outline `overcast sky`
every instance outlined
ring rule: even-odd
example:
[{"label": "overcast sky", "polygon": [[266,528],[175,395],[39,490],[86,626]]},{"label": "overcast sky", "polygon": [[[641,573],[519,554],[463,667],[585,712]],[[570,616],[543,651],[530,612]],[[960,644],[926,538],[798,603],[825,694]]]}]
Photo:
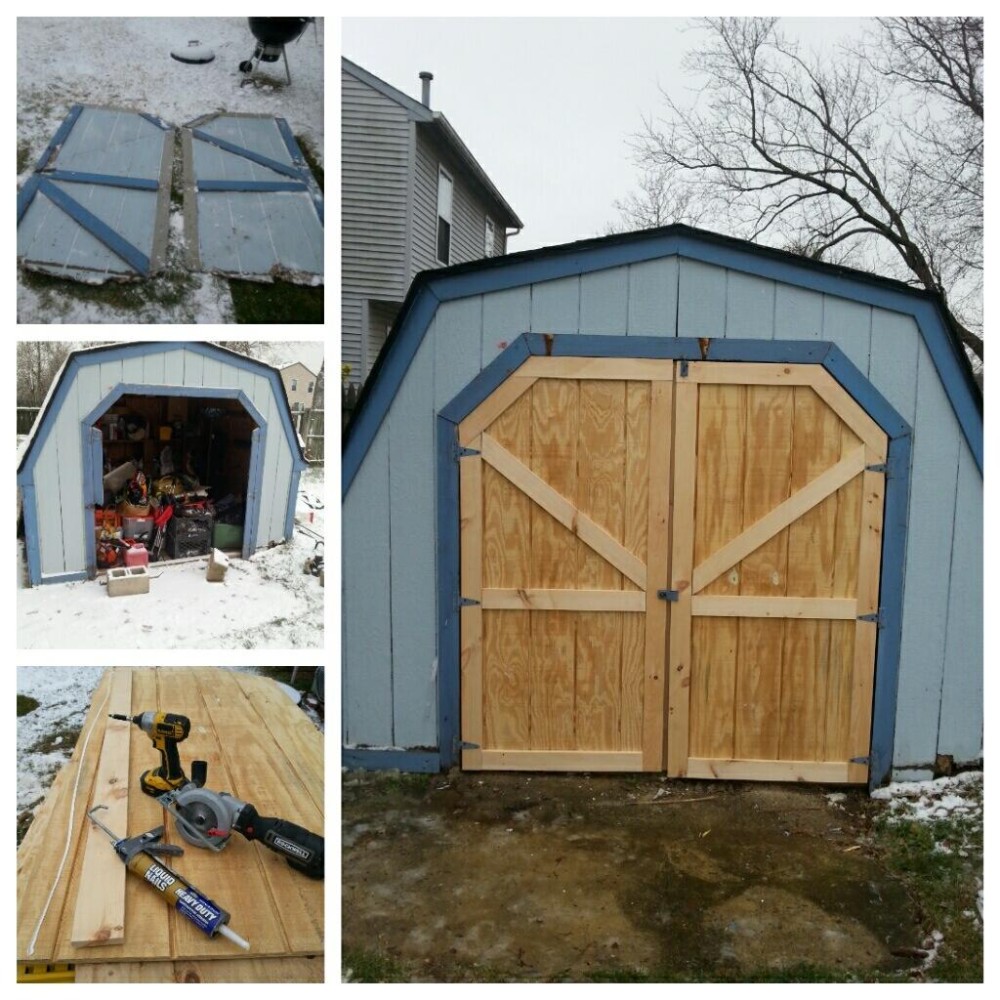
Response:
[{"label": "overcast sky", "polygon": [[[524,232],[509,241],[509,251],[527,250],[602,235],[616,216],[613,203],[633,189],[637,174],[628,157],[627,137],[641,126],[643,116],[657,113],[662,107],[659,86],[681,95],[696,82],[679,66],[685,52],[705,38],[705,32],[686,19],[498,18],[346,18],[342,23],[342,54],[419,101],[421,69],[432,72],[431,107],[445,115],[522,221]],[[785,31],[813,49],[856,31],[863,22],[854,18],[790,18],[784,21]]]}]

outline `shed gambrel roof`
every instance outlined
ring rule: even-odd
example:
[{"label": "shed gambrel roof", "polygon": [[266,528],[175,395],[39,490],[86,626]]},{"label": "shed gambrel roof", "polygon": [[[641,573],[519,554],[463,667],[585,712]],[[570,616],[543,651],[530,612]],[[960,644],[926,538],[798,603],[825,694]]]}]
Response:
[{"label": "shed gambrel roof", "polygon": [[35,452],[48,433],[54,414],[59,408],[70,384],[83,366],[100,363],[102,357],[138,357],[156,351],[187,350],[243,368],[250,369],[268,379],[279,407],[280,423],[299,468],[308,466],[294,425],[279,370],[266,363],[223,347],[202,342],[178,342],[143,342],[110,344],[74,350],[67,357],[51,385],[28,437],[19,449],[17,471],[19,475],[31,466]]},{"label": "shed gambrel roof", "polygon": [[427,128],[456,156],[474,179],[498,208],[498,221],[506,227],[522,229],[523,223],[496,187],[447,119],[442,113],[434,111],[346,58],[342,56],[342,69],[396,103],[406,111],[410,119]]},{"label": "shed gambrel roof", "polygon": [[[414,279],[395,323],[364,386],[343,442],[342,492],[345,496],[382,422],[439,305],[443,302],[673,256],[693,260],[908,315],[915,321],[980,471],[983,465],[983,397],[965,351],[947,321],[939,295],[870,273],[827,263],[680,224],[665,227],[605,237],[485,259],[421,273]],[[710,340],[704,345],[705,359],[712,359],[715,346]]]}]

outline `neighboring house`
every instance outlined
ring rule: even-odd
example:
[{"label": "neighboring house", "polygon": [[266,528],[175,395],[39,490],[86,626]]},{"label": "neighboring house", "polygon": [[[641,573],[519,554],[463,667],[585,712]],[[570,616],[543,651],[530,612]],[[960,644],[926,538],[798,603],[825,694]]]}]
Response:
[{"label": "neighboring house", "polygon": [[317,381],[317,375],[300,362],[294,362],[279,369],[291,411],[297,411],[311,409],[313,405],[313,399]]},{"label": "neighboring house", "polygon": [[446,119],[430,108],[430,73],[422,73],[422,102],[415,100],[345,58],[342,62],[342,361],[350,367],[350,380],[356,382],[366,378],[417,272],[505,254],[507,237],[524,226]]}]

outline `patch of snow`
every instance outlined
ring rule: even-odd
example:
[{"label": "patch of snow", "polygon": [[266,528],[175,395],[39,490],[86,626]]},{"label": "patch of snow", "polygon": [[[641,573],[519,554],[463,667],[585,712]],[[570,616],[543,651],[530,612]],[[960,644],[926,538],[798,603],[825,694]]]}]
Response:
[{"label": "patch of snow", "polygon": [[872,792],[872,798],[887,803],[891,819],[904,820],[929,821],[957,816],[964,816],[981,819],[982,813],[981,803],[983,775],[982,771],[969,771],[950,777],[918,782],[896,782]]}]

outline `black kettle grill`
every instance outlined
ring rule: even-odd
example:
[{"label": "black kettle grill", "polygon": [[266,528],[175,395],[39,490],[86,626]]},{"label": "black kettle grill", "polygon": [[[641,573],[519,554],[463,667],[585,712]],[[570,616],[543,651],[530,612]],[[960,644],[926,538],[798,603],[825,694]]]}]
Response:
[{"label": "black kettle grill", "polygon": [[239,68],[244,75],[243,83],[246,83],[260,62],[272,63],[284,58],[287,81],[291,84],[291,79],[284,47],[299,38],[314,18],[296,17],[286,18],[248,18],[250,30],[256,40],[256,44],[251,58],[240,63]]}]

